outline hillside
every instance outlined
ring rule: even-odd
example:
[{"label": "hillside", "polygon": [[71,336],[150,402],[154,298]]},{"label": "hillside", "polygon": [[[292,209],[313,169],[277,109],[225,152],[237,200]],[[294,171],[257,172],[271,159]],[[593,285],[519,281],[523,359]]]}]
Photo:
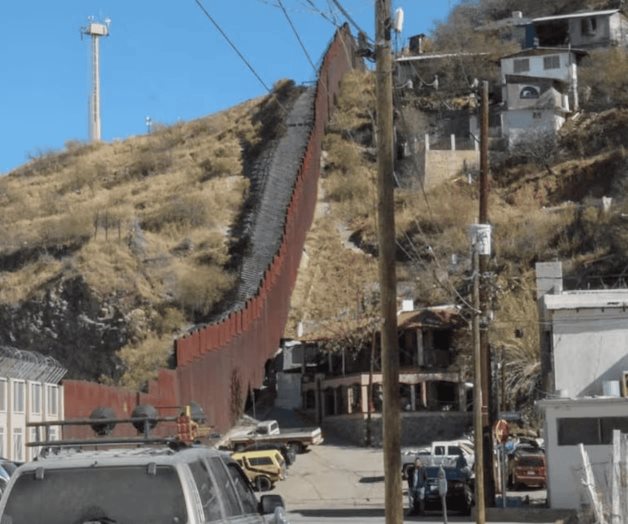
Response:
[{"label": "hillside", "polygon": [[282,132],[283,111],[300,91],[290,82],[279,82],[273,96],[251,101],[219,114],[172,126],[155,126],[152,134],[121,141],[94,144],[68,143],[64,151],[44,153],[0,179],[0,234],[4,241],[0,249],[0,343],[53,355],[68,368],[70,378],[86,378],[141,387],[157,368],[168,363],[174,335],[217,314],[237,288],[237,272],[247,244],[242,225],[256,200],[256,187],[251,187],[250,166]]}]

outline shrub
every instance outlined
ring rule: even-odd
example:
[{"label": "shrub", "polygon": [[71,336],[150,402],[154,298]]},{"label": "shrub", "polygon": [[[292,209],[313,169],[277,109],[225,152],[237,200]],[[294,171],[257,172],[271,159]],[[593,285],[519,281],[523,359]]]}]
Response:
[{"label": "shrub", "polygon": [[125,369],[124,373],[120,381],[121,385],[132,388],[139,391],[145,386],[146,382],[156,378],[159,368],[166,366],[170,354],[172,350],[172,339],[170,335],[161,337],[151,334],[144,340],[136,344],[124,346],[118,353]]},{"label": "shrub", "polygon": [[211,216],[209,202],[201,195],[190,194],[176,197],[172,200],[165,203],[156,211],[142,220],[142,228],[150,231],[157,232],[162,230],[167,226],[173,226],[178,229],[184,229],[210,225],[213,221]]},{"label": "shrub", "polygon": [[204,317],[211,313],[213,308],[223,297],[226,291],[232,287],[235,281],[234,277],[217,266],[190,267],[180,273],[178,277],[176,289],[176,299],[179,305],[187,312],[190,317]]},{"label": "shrub", "polygon": [[579,73],[580,88],[582,103],[585,108],[593,110],[601,110],[621,106],[628,107],[628,53],[621,48],[590,50],[590,55],[584,61]]}]

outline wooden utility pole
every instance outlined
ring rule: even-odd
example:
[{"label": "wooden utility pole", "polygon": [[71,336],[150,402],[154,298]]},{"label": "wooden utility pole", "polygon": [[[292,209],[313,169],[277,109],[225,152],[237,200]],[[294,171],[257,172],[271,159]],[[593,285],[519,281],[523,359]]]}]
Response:
[{"label": "wooden utility pole", "polygon": [[480,345],[480,304],[479,281],[479,255],[474,244],[472,261],[473,281],[473,318],[472,322],[473,344],[474,379],[474,399],[473,406],[475,461],[475,478],[476,524],[485,524],[484,464],[483,435],[482,404],[483,398],[481,385],[482,367]]},{"label": "wooden utility pole", "polygon": [[401,482],[400,431],[399,362],[397,343],[395,245],[394,195],[393,175],[394,163],[393,132],[392,59],[391,34],[391,0],[375,0],[376,36],[375,48],[376,56],[377,136],[378,176],[378,228],[379,250],[379,274],[381,297],[382,325],[381,329],[383,393],[383,441],[385,484],[385,511],[387,524],[401,524],[403,520],[403,506]]},{"label": "wooden utility pole", "polygon": [[[480,290],[480,308],[482,319],[482,324],[480,328],[481,377],[482,401],[482,426],[484,461],[484,490],[485,502],[487,506],[493,506],[495,495],[493,472],[493,450],[492,425],[496,417],[494,412],[495,404],[492,395],[492,372],[490,350],[488,340],[488,329],[487,325],[489,305],[489,293],[486,276],[488,269],[490,254],[479,254]],[[488,81],[484,81],[482,85],[480,163],[480,193],[479,224],[488,224],[489,163],[488,158],[489,132],[489,122]]]}]

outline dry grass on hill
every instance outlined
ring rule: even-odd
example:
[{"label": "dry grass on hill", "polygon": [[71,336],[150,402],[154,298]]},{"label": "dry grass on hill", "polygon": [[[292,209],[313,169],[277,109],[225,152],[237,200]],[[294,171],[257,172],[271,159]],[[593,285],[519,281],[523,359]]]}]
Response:
[{"label": "dry grass on hill", "polygon": [[239,216],[248,193],[249,181],[243,174],[244,148],[258,147],[267,139],[260,114],[269,105],[262,99],[247,102],[230,110],[191,122],[168,126],[156,126],[152,134],[109,143],[87,144],[68,142],[64,151],[44,153],[0,179],[0,234],[4,241],[0,249],[0,303],[16,305],[42,293],[48,283],[72,275],[80,275],[95,295],[107,300],[111,296],[124,312],[140,306],[147,317],[120,355],[128,371],[122,382],[138,387],[162,364],[171,350],[173,333],[185,327],[187,323],[207,316],[234,284],[234,276],[225,269],[230,260],[230,231]]}]

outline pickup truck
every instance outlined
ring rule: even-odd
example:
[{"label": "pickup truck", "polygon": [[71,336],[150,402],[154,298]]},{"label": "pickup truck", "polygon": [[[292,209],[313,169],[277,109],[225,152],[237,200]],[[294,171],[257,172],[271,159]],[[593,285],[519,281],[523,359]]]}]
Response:
[{"label": "pickup truck", "polygon": [[310,428],[291,428],[285,431],[281,431],[276,420],[260,421],[254,429],[245,433],[232,436],[229,440],[231,446],[235,451],[239,451],[255,443],[267,443],[284,444],[298,453],[303,453],[309,446],[321,444],[324,441],[320,427]]},{"label": "pickup truck", "polygon": [[442,457],[454,457],[461,456],[465,458],[468,466],[472,469],[474,464],[474,450],[472,441],[463,439],[458,440],[444,441],[434,441],[428,446],[417,448],[403,448],[401,458],[402,466],[402,477],[407,478],[407,469],[414,464],[415,458],[431,457],[431,462],[440,464]]}]

